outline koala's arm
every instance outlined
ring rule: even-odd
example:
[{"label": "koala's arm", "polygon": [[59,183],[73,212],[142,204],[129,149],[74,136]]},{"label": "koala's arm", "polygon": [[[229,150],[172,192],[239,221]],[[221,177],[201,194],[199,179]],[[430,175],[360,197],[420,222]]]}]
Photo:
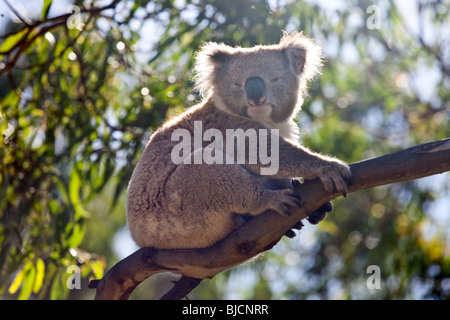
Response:
[{"label": "koala's arm", "polygon": [[[279,140],[279,162],[278,171],[270,177],[277,178],[300,177],[307,179],[320,178],[326,190],[332,193],[336,192],[347,193],[349,189],[347,185],[351,178],[351,172],[349,166],[344,162],[334,158],[315,153],[304,147],[289,142],[280,137]],[[256,165],[249,165],[248,169],[253,172],[259,174],[261,167],[260,163]]]},{"label": "koala's arm", "polygon": [[335,158],[329,157],[315,153],[302,146],[297,146],[280,139],[280,157],[279,174],[297,177],[301,177],[305,179],[320,178],[326,190],[330,192],[339,192],[348,193],[347,183],[351,180],[351,172],[349,166],[342,161]]}]

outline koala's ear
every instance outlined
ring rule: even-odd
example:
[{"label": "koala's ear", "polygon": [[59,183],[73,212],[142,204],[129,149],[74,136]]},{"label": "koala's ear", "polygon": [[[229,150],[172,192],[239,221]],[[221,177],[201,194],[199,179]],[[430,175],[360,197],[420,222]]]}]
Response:
[{"label": "koala's ear", "polygon": [[302,47],[298,46],[294,46],[290,45],[283,49],[283,52],[287,57],[290,65],[296,74],[301,74],[304,68],[304,67],[306,60],[306,52]]},{"label": "koala's ear", "polygon": [[202,55],[207,57],[210,61],[208,62],[216,63],[214,64],[220,65],[229,61],[233,52],[233,48],[230,47],[222,43],[220,44],[212,42],[208,42],[202,46],[201,50],[198,54],[198,58]]},{"label": "koala's ear", "polygon": [[322,64],[322,60],[321,49],[309,38],[300,33],[296,32],[290,33],[284,32],[279,44],[282,51],[286,56],[295,73],[302,76],[307,81],[312,79],[320,72],[320,68]]},{"label": "koala's ear", "polygon": [[233,48],[230,47],[224,44],[220,44],[212,42],[206,42],[197,53],[195,57],[195,62],[194,69],[195,75],[194,79],[195,83],[195,87],[203,97],[207,96],[214,86],[215,75],[216,77],[219,70],[225,66],[230,60],[233,54]]}]

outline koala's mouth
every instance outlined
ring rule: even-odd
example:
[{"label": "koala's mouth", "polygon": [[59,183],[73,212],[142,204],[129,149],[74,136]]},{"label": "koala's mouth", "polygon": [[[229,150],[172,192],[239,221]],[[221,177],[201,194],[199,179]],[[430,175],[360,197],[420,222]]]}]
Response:
[{"label": "koala's mouth", "polygon": [[266,104],[259,106],[260,105],[254,106],[247,106],[247,111],[249,116],[259,116],[268,115],[271,113],[272,107],[270,104]]}]

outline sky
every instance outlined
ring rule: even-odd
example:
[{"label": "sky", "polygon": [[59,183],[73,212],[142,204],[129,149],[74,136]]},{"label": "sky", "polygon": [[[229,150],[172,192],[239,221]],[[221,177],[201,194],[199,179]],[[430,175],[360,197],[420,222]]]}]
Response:
[{"label": "sky", "polygon": [[[43,0],[7,0],[23,17],[31,19],[39,19],[41,15],[43,4]],[[0,0],[0,36],[4,34],[6,26],[9,22],[11,20],[15,22],[20,23],[20,19],[13,13],[7,5],[4,0]],[[66,12],[71,4],[71,0],[54,0],[50,8],[49,17],[53,17]]]}]

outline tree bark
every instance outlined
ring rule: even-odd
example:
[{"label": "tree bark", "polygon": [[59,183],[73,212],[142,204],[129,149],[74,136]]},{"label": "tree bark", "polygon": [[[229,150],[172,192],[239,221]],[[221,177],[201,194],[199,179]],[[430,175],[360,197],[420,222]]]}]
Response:
[{"label": "tree bark", "polygon": [[[210,278],[219,273],[240,264],[273,247],[293,225],[327,202],[342,195],[329,193],[325,190],[319,179],[313,179],[305,182],[295,188],[302,200],[302,208],[295,211],[287,217],[275,212],[266,212],[255,217],[221,241],[210,247],[199,249],[186,249],[166,250],[151,248],[142,248],[116,264],[105,275],[95,286],[97,290],[95,299],[127,299],[138,284],[154,274],[167,271],[182,275],[180,281],[162,298],[167,299],[178,299],[183,297],[199,284],[201,279]],[[450,138],[439,141],[423,144],[401,151],[355,163],[350,165],[353,177],[349,192],[353,192],[364,189],[423,177],[450,171]]]}]

